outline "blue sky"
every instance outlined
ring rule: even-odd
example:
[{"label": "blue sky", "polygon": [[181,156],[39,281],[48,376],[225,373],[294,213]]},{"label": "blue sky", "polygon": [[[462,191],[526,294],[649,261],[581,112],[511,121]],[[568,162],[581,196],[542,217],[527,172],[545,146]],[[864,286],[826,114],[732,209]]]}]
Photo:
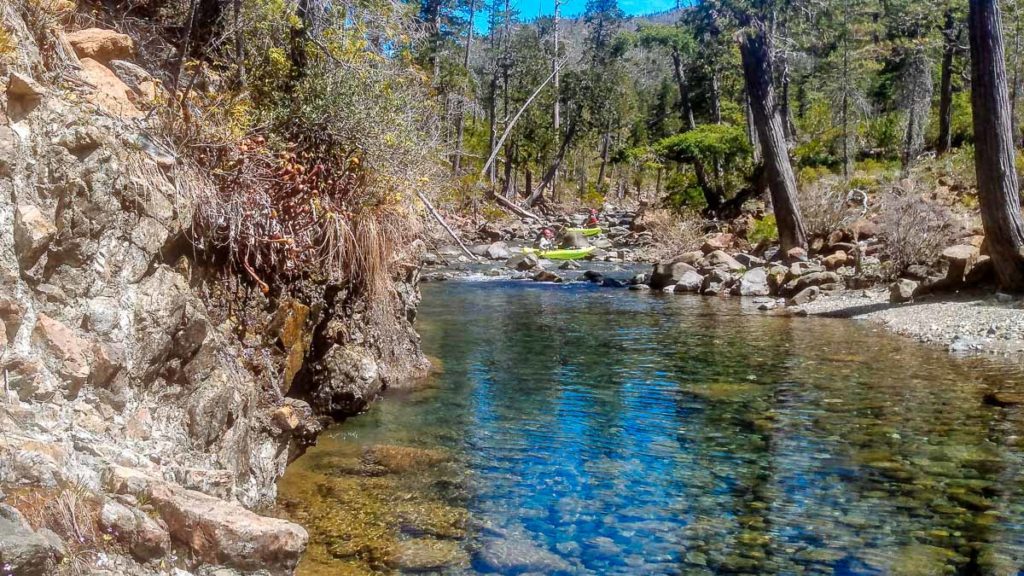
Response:
[{"label": "blue sky", "polygon": [[[664,11],[675,7],[677,0],[619,0],[620,7],[628,14],[633,15],[654,13]],[[520,12],[520,18],[524,20],[531,20],[539,15],[549,15],[553,13],[554,0],[513,0],[513,3]],[[561,12],[566,17],[576,16],[583,13],[587,0],[563,0]]]}]

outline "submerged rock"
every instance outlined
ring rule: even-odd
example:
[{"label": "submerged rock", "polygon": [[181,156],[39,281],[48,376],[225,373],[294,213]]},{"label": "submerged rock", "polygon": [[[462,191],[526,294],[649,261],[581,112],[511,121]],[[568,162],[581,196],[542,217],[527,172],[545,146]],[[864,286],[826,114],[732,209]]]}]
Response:
[{"label": "submerged rock", "polygon": [[393,473],[401,473],[428,468],[447,461],[451,458],[447,453],[440,450],[435,450],[403,446],[385,445],[375,445],[365,449],[363,453],[363,462],[370,464],[380,466]]},{"label": "submerged rock", "polygon": [[501,573],[516,573],[534,572],[550,574],[571,571],[571,565],[559,556],[543,548],[524,538],[515,537],[508,539],[486,541],[476,557],[481,565],[489,571]]},{"label": "submerged rock", "polygon": [[469,555],[458,542],[448,540],[422,539],[399,541],[394,552],[386,561],[388,567],[396,570],[418,572],[438,571],[453,568],[467,568],[470,561]]}]

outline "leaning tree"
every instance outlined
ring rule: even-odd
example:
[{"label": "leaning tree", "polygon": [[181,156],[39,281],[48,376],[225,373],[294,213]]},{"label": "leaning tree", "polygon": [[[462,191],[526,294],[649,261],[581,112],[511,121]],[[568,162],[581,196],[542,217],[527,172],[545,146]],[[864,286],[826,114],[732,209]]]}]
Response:
[{"label": "leaning tree", "polygon": [[741,22],[745,25],[740,37],[740,49],[745,83],[750,102],[752,116],[761,147],[765,173],[775,213],[781,246],[784,253],[788,253],[792,248],[807,248],[806,235],[798,204],[796,178],[790,161],[785,133],[774,95],[770,37],[766,21],[743,11],[740,15]]},{"label": "leaning tree", "polygon": [[1024,224],[1022,220],[1012,130],[1011,108],[1009,100],[1000,15],[998,0],[970,0],[968,22],[972,69],[972,100],[975,149],[975,163],[982,220],[992,261],[1002,287],[1012,291],[1024,292]]}]

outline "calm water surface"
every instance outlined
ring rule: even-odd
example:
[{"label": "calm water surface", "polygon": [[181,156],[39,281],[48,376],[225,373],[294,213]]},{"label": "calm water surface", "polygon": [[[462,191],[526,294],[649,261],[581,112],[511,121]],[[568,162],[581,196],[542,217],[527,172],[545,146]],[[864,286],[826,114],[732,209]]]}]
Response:
[{"label": "calm water surface", "polygon": [[849,321],[772,318],[750,313],[736,300],[642,294],[577,285],[559,286],[504,282],[467,282],[426,285],[418,327],[438,371],[415,391],[389,395],[364,414],[331,430],[316,448],[293,465],[281,484],[282,513],[307,525],[312,541],[300,575],[435,572],[449,574],[1018,574],[1024,566],[1024,409],[990,407],[982,399],[990,391],[1024,391],[1024,376],[1018,368],[955,358]]}]

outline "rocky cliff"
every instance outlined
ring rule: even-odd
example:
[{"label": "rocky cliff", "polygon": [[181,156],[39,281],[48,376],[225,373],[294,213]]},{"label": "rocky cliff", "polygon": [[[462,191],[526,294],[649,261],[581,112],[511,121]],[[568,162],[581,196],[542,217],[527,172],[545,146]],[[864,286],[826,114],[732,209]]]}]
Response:
[{"label": "rocky cliff", "polygon": [[160,96],[160,84],[132,59],[132,38],[97,29],[57,35],[61,64],[42,59],[39,41],[16,8],[4,3],[4,29],[14,32],[18,52],[0,70],[0,279],[0,574],[51,574],[59,570],[114,573],[214,573],[291,573],[307,539],[301,526],[252,513],[274,501],[276,479],[330,419],[358,413],[383,387],[399,385],[422,370],[425,363],[411,325],[418,299],[418,268],[395,263],[396,290],[372,301],[344,287],[301,280],[261,293],[217,265],[216,254],[205,253],[189,240],[194,187],[207,185],[194,168],[155,137],[147,110]]}]

